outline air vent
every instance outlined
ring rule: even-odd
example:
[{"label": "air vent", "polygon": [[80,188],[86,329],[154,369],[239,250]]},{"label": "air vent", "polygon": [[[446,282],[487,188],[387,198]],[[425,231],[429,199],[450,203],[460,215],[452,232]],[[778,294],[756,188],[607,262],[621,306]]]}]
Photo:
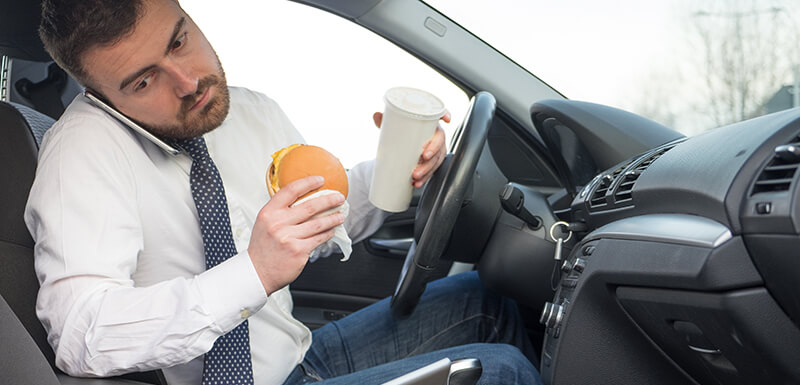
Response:
[{"label": "air vent", "polygon": [[636,181],[643,172],[657,159],[669,150],[675,146],[671,145],[657,150],[649,155],[631,170],[625,172],[624,177],[616,187],[613,194],[615,203],[623,203],[631,200],[633,187]]},{"label": "air vent", "polygon": [[626,164],[616,169],[611,173],[606,175],[601,178],[597,186],[591,196],[589,204],[589,208],[599,208],[605,206],[607,203],[606,198],[606,194],[613,183],[619,175],[629,164]]},{"label": "air vent", "polygon": [[640,172],[633,170],[625,173],[624,179],[620,183],[617,188],[614,194],[614,199],[616,203],[626,202],[632,199],[632,189],[635,182],[638,179]]},{"label": "air vent", "polygon": [[752,194],[756,194],[764,192],[773,192],[786,191],[790,188],[800,161],[800,135],[793,138],[792,142],[776,147],[774,151],[775,155],[761,172],[754,185]]}]

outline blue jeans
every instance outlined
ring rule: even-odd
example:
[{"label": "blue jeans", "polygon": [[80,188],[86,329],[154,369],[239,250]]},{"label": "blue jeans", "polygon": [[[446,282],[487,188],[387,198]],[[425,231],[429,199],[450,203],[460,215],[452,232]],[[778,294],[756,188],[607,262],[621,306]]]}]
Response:
[{"label": "blue jeans", "polygon": [[315,383],[327,385],[346,384],[370,385],[383,383],[446,357],[455,360],[461,358],[477,358],[481,361],[483,372],[478,384],[541,384],[540,376],[532,363],[538,360],[527,336],[515,302],[486,290],[474,271],[442,279],[429,284],[413,314],[406,320],[395,320],[391,314],[388,298],[376,303],[340,320],[329,323],[313,332],[313,342],[303,361],[290,375],[284,385]]}]

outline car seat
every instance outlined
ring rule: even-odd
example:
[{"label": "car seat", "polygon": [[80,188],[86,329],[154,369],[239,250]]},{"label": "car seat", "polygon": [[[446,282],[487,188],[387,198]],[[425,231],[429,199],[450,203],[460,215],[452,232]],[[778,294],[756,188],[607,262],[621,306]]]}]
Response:
[{"label": "car seat", "polygon": [[33,241],[23,221],[23,214],[28,195],[35,173],[38,144],[36,138],[40,139],[44,132],[55,121],[26,107],[10,103],[0,102],[0,169],[0,178],[4,186],[0,191],[0,267],[0,293],[20,320],[36,343],[52,363],[54,356],[46,340],[46,333],[36,317],[34,309],[38,284],[33,267]]},{"label": "car seat", "polygon": [[[55,356],[48,342],[46,333],[35,313],[35,305],[39,284],[34,269],[33,251],[34,243],[23,220],[24,210],[35,173],[39,145],[46,130],[54,123],[53,119],[28,107],[14,103],[0,101],[0,179],[3,183],[0,189],[0,296],[3,300],[2,319],[0,335],[16,335],[21,325],[27,333],[29,339],[21,338],[4,339],[3,355],[12,355],[1,361],[16,367],[14,374],[25,375],[32,360],[38,360],[50,365],[49,374],[36,369],[37,374],[50,377],[57,373],[59,378],[67,378],[55,368]],[[132,374],[123,377],[153,384],[166,384],[160,371]],[[4,383],[47,383],[45,378],[40,382],[25,381],[24,377],[10,382],[8,378],[0,379]],[[31,339],[38,348],[39,358],[35,355],[29,344]],[[8,345],[6,341],[24,344],[19,346]],[[25,353],[18,357],[17,352]]]},{"label": "car seat", "polygon": [[35,342],[3,298],[0,296],[0,338],[3,342],[3,349],[0,349],[0,372],[2,376],[0,380],[6,383],[22,384],[59,385],[59,381],[42,353],[37,347]]},{"label": "car seat", "polygon": [[[22,326],[39,350],[40,360],[51,365],[54,361],[54,355],[46,339],[46,332],[35,316],[35,300],[39,285],[33,269],[33,242],[23,221],[23,214],[28,194],[34,177],[38,147],[35,136],[41,137],[44,131],[53,123],[52,119],[25,107],[0,101],[0,166],[0,178],[3,182],[3,187],[0,191],[0,295],[3,299],[2,332],[4,336],[15,331]],[[12,338],[4,339],[4,354],[15,355],[19,353],[26,357],[11,357],[1,360],[17,370],[25,370],[33,356],[33,352],[23,346],[11,348],[5,341],[23,343],[20,336]],[[24,381],[13,381],[13,383],[39,383]],[[50,375],[55,377],[51,368]]]},{"label": "car seat", "polygon": [[[14,103],[0,101],[0,180],[2,184],[0,190],[0,298],[2,302],[0,309],[0,334],[4,349],[0,353],[0,362],[9,368],[0,372],[6,378],[0,378],[1,383],[29,384],[48,384],[57,376],[73,382],[79,379],[69,379],[55,368],[55,356],[48,342],[46,333],[35,313],[35,305],[39,284],[34,269],[33,251],[34,243],[23,220],[24,210],[35,173],[39,144],[46,130],[54,123],[53,119],[30,108]],[[136,373],[126,377],[155,384],[165,383],[160,372]],[[39,379],[34,381],[28,376],[35,376]],[[19,335],[23,329],[26,335]]]}]

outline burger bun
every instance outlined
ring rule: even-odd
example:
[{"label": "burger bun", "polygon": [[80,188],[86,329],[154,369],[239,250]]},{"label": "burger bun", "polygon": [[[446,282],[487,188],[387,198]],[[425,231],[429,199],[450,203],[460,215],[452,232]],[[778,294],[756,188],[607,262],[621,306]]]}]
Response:
[{"label": "burger bun", "polygon": [[326,150],[317,146],[300,144],[289,146],[276,152],[272,156],[273,160],[268,169],[266,180],[270,197],[279,191],[281,187],[299,179],[310,176],[321,176],[325,179],[323,186],[305,194],[298,199],[302,199],[318,191],[325,190],[333,190],[338,191],[347,197],[348,193],[348,181],[346,172],[340,161],[336,157]]}]

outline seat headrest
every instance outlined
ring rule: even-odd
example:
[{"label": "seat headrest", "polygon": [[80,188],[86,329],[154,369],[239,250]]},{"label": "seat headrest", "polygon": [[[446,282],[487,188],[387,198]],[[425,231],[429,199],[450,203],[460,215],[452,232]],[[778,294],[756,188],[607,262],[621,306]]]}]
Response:
[{"label": "seat headrest", "polygon": [[9,102],[8,104],[14,108],[24,118],[28,125],[30,130],[34,137],[37,148],[41,145],[42,139],[45,133],[55,122],[53,118],[29,107],[17,103]]},{"label": "seat headrest", "polygon": [[32,61],[45,62],[52,60],[44,48],[38,34],[38,29],[41,18],[41,2],[37,0],[27,0],[25,1],[6,1],[2,3],[3,12],[0,12],[0,55],[5,55],[15,58]]}]

